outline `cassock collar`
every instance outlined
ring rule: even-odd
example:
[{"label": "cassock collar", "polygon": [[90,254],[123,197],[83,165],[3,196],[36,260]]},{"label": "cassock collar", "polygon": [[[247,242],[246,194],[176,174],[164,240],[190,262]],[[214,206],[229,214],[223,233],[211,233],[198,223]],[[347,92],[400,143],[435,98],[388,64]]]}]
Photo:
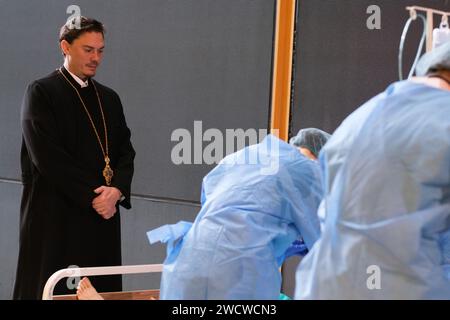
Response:
[{"label": "cassock collar", "polygon": [[69,70],[66,66],[65,63],[62,68],[60,68],[64,71],[62,72],[66,71],[66,75],[70,75],[72,79],[76,81],[76,82],[81,88],[85,88],[88,87],[89,82],[89,78],[85,81],[84,81],[77,76],[71,72]]}]

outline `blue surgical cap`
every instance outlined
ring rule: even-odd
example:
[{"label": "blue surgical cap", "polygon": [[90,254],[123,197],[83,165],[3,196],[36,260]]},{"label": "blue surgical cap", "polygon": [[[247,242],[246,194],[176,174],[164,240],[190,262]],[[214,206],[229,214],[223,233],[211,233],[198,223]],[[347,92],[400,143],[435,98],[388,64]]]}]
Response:
[{"label": "blue surgical cap", "polygon": [[440,70],[450,70],[450,42],[442,45],[423,55],[420,59],[416,68],[416,76],[424,76],[433,72]]},{"label": "blue surgical cap", "polygon": [[331,136],[331,135],[319,129],[313,128],[308,128],[304,129],[301,129],[296,136],[292,137],[289,142],[293,146],[305,148],[312,152],[315,157],[318,157],[319,153],[321,149],[325,144]]}]

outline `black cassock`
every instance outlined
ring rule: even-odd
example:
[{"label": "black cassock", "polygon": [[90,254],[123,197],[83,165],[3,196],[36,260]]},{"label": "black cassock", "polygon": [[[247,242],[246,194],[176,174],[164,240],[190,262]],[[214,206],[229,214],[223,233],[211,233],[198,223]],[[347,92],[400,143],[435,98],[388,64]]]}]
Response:
[{"label": "black cassock", "polygon": [[[105,163],[101,148],[88,117],[74,89],[59,72],[55,71],[45,78],[35,81],[28,86],[24,97],[21,116],[23,137],[21,159],[23,190],[20,221],[20,247],[14,294],[14,299],[41,299],[44,286],[48,278],[57,270],[71,266],[85,267],[121,265],[121,249],[120,216],[119,211],[109,220],[103,219],[92,207],[92,201],[97,195],[92,191],[105,183],[102,173]],[[130,140],[130,131],[127,126],[119,96],[111,89],[95,82],[102,103],[107,125],[109,145],[109,155],[114,175],[111,185],[118,188],[126,198],[119,204],[127,209],[131,208],[130,199],[130,187],[134,169],[133,164],[135,153]],[[103,145],[105,145],[104,127],[95,91],[90,78],[88,87],[82,88],[63,67],[61,69],[72,84],[78,89],[92,117]],[[100,291],[122,291],[121,276],[103,276],[91,278],[95,287]],[[63,279],[55,288],[55,294],[74,293],[67,288],[73,287],[74,279]]]}]

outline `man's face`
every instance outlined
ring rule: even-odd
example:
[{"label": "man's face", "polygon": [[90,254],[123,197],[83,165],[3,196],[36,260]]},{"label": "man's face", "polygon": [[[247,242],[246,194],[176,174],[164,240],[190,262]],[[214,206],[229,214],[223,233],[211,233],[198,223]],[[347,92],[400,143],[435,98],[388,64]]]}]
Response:
[{"label": "man's face", "polygon": [[64,40],[61,43],[61,49],[65,54],[69,69],[73,73],[83,80],[89,77],[95,76],[97,67],[99,66],[102,59],[104,46],[104,39],[102,33],[96,32],[85,32],[76,39],[71,44]]}]

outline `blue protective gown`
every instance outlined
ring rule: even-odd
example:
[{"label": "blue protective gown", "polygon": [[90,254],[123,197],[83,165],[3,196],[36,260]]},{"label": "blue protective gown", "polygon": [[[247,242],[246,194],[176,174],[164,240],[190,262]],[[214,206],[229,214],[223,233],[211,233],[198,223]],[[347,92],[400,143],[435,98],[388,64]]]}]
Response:
[{"label": "blue protective gown", "polygon": [[321,238],[299,265],[296,276],[295,299],[450,299],[450,282],[446,275],[450,261],[450,92],[411,82],[399,82],[393,84],[383,93],[372,99],[349,116],[336,131],[323,149],[319,159],[324,170],[325,198],[320,207],[325,210],[325,223]]},{"label": "blue protective gown", "polygon": [[[281,277],[278,263],[291,243],[301,235],[309,249],[321,234],[316,210],[323,194],[319,166],[318,162],[307,159],[295,148],[273,136],[269,135],[259,144],[248,147],[226,157],[204,178],[202,188],[202,207],[193,225],[182,239],[173,244],[165,261],[161,284],[161,299],[278,299],[281,287]],[[183,226],[179,224],[165,229],[169,237],[163,240],[169,242],[183,233]],[[152,242],[151,231],[149,237],[152,243],[159,237],[155,232]],[[252,164],[248,164],[248,159],[253,159]]]}]

